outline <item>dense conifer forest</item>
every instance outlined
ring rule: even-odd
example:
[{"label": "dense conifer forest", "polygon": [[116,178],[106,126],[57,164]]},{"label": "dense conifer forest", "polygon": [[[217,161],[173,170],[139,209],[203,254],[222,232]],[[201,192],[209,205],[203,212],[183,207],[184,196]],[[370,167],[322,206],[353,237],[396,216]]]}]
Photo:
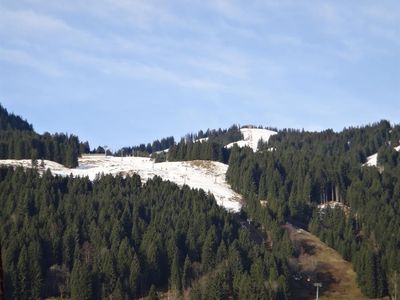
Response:
[{"label": "dense conifer forest", "polygon": [[169,148],[175,144],[175,140],[173,136],[165,138],[163,138],[160,140],[156,140],[151,143],[145,144],[141,144],[138,146],[128,147],[124,147],[116,151],[115,152],[114,154],[118,156],[131,156],[129,155],[138,156],[148,156],[154,153],[169,149]]},{"label": "dense conifer forest", "polygon": [[0,239],[3,251],[6,292],[6,299],[38,299],[51,296],[69,296],[73,299],[130,299],[147,295],[153,285],[157,290],[170,288],[180,293],[193,284],[191,299],[222,299],[232,296],[238,299],[288,299],[286,256],[291,254],[290,241],[281,237],[282,249],[286,247],[287,251],[278,253],[267,251],[264,245],[256,243],[232,216],[217,205],[212,195],[163,181],[157,177],[142,184],[139,176],[125,177],[103,176],[92,182],[85,178],[55,177],[48,172],[42,176],[35,170],[1,168],[0,173],[0,188],[1,222]]},{"label": "dense conifer forest", "polygon": [[[330,130],[315,132],[288,129],[280,130],[266,143],[260,142],[257,153],[248,147],[227,149],[225,145],[243,139],[239,126],[187,135],[177,143],[170,137],[137,146],[122,148],[113,154],[151,156],[157,161],[212,160],[228,163],[227,179],[232,188],[245,197],[242,213],[232,214],[219,207],[211,194],[185,186],[181,187],[156,177],[143,183],[139,176],[100,176],[92,182],[87,178],[57,177],[48,171],[42,174],[36,169],[0,168],[0,239],[7,299],[40,299],[44,297],[69,297],[73,299],[130,299],[147,296],[156,300],[158,292],[170,290],[193,299],[294,299],[288,258],[295,256],[296,252],[283,225],[290,222],[312,232],[352,263],[357,275],[357,283],[365,296],[375,298],[394,294],[400,283],[400,154],[393,148],[400,144],[400,125],[393,126],[387,120],[365,126],[348,128],[340,132]],[[37,134],[29,123],[0,107],[0,159],[50,159],[72,167],[77,166],[79,154],[91,152],[88,143],[81,143],[74,135],[54,134]],[[376,168],[365,165],[367,157],[378,152]],[[254,237],[249,226],[264,234],[262,240]],[[333,201],[340,204],[333,208],[326,204]],[[105,149],[99,146],[94,152],[104,153]]]},{"label": "dense conifer forest", "polygon": [[76,167],[78,164],[78,156],[82,153],[87,153],[90,149],[88,143],[81,143],[77,136],[64,134],[55,134],[45,133],[41,135],[34,132],[32,125],[20,117],[10,113],[0,105],[0,159],[31,159],[35,161],[39,159],[46,159],[58,162],[68,167]]},{"label": "dense conifer forest", "polygon": [[240,129],[237,125],[233,125],[228,129],[224,130],[220,129],[216,130],[207,130],[206,132],[200,131],[196,134],[189,134],[178,143],[170,148],[168,152],[164,158],[170,161],[195,160],[198,159],[219,161],[220,162],[227,163],[230,155],[230,150],[225,147],[228,144],[239,140],[243,138]]},{"label": "dense conifer forest", "polygon": [[139,156],[152,156],[157,162],[164,161],[186,161],[196,159],[220,161],[227,164],[229,157],[230,150],[226,149],[225,145],[239,140],[243,138],[239,126],[234,125],[227,129],[222,129],[214,130],[209,129],[205,131],[200,130],[197,134],[187,134],[177,143],[175,142],[174,137],[163,138],[150,143],[132,147],[125,147],[120,149],[115,152],[115,155],[120,156],[126,156],[130,155]]},{"label": "dense conifer forest", "polygon": [[[344,258],[352,262],[357,273],[358,284],[365,295],[371,297],[379,297],[394,293],[400,267],[400,164],[399,153],[392,148],[400,143],[400,126],[393,127],[386,120],[381,122],[360,128],[348,128],[337,134],[330,130],[318,133],[314,133],[292,130],[279,131],[262,150],[255,153],[250,149],[234,147],[230,156],[227,177],[233,188],[246,196],[246,211],[262,224],[269,224],[272,215],[281,224],[288,220],[309,229],[329,245],[338,250]],[[342,202],[344,208],[329,209],[323,212],[316,206],[330,201]],[[362,166],[368,156],[378,151],[378,167]],[[260,200],[268,201],[267,208],[261,207]]]}]

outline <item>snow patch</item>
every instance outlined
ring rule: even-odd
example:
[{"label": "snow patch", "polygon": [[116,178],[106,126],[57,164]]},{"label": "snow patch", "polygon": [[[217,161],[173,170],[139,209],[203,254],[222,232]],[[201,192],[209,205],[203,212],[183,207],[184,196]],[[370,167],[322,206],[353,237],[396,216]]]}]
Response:
[{"label": "snow patch", "polygon": [[329,202],[322,204],[318,205],[319,212],[320,216],[325,215],[326,211],[328,208],[333,209],[338,208],[342,209],[345,213],[347,215],[348,215],[350,211],[350,207],[338,201],[329,201]]},{"label": "snow patch", "polygon": [[157,154],[168,153],[169,149],[168,147],[168,149],[160,150],[161,151],[156,151],[155,154]]},{"label": "snow patch", "polygon": [[228,148],[232,148],[236,143],[240,148],[247,146],[253,149],[253,151],[257,151],[259,141],[262,140],[265,142],[268,142],[271,136],[272,136],[278,133],[276,132],[271,130],[258,128],[241,128],[240,130],[243,135],[244,139],[236,142],[231,143],[226,146]]},{"label": "snow patch", "polygon": [[194,142],[198,142],[202,143],[203,142],[207,142],[209,138],[207,137],[203,138],[201,138],[194,141]]},{"label": "snow patch", "polygon": [[[229,211],[236,212],[240,211],[241,207],[241,195],[233,191],[225,179],[228,165],[219,162],[209,161],[169,162],[155,163],[152,159],[145,157],[119,157],[99,155],[83,155],[79,160],[79,167],[71,169],[67,168],[62,165],[52,161],[43,160],[43,167],[40,159],[38,162],[38,169],[43,172],[48,169],[54,174],[63,176],[67,176],[71,175],[81,177],[89,177],[90,180],[94,180],[98,174],[102,174],[123,175],[121,176],[131,175],[135,173],[141,176],[142,180],[145,181],[155,176],[159,176],[164,180],[168,180],[181,186],[185,184],[192,188],[202,189],[213,194],[218,204]],[[12,160],[0,160],[0,165],[13,166],[20,166],[26,168],[31,168],[32,164],[31,160]]]},{"label": "snow patch", "polygon": [[[377,164],[378,153],[376,153],[372,155],[367,157],[367,162],[362,166],[375,166],[376,168]],[[400,151],[400,146],[398,146],[394,148],[396,151]]]},{"label": "snow patch", "polygon": [[322,204],[318,205],[318,209],[323,210],[327,209],[328,207],[332,209],[336,208],[337,207],[343,208],[346,207],[348,207],[343,204],[343,203],[336,201],[329,201],[329,202]]}]

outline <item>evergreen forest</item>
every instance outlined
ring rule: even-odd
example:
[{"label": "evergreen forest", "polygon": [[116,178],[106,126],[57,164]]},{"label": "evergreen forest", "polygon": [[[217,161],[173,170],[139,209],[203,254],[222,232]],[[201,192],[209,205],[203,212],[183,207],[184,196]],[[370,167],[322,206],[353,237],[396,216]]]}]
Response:
[{"label": "evergreen forest", "polygon": [[[187,186],[180,187],[157,176],[144,182],[138,175],[126,176],[98,175],[96,179],[54,176],[50,171],[40,172],[33,163],[31,169],[0,167],[0,239],[6,299],[41,299],[51,297],[78,299],[134,299],[144,297],[156,300],[159,294],[170,290],[183,299],[296,299],[292,286],[293,273],[288,264],[288,258],[298,255],[283,225],[291,223],[314,234],[352,264],[357,276],[357,283],[365,297],[378,298],[394,295],[398,289],[400,273],[400,153],[394,149],[400,142],[400,126],[384,120],[364,126],[346,128],[339,132],[328,130],[318,132],[290,129],[281,129],[266,142],[259,142],[258,151],[235,145],[228,149],[226,145],[244,139],[238,124],[226,129],[200,131],[195,134],[188,134],[177,143],[172,136],[146,144],[121,148],[112,154],[120,156],[150,156],[157,161],[213,160],[228,164],[226,179],[233,189],[244,197],[241,213],[231,213],[218,206],[213,195]],[[49,159],[71,167],[77,167],[79,156],[85,153],[105,153],[105,149],[101,147],[91,151],[88,143],[79,141],[77,136],[65,134],[36,133],[31,124],[0,106],[0,159]],[[377,152],[377,166],[367,166],[367,158]],[[333,202],[339,204],[334,207],[326,205]]]},{"label": "evergreen forest", "polygon": [[40,135],[34,131],[32,125],[18,116],[9,113],[5,108],[0,105],[0,159],[30,159],[33,161],[40,159],[45,159],[55,161],[69,167],[76,167],[78,164],[78,159],[79,155],[90,151],[89,144],[80,142],[77,136],[59,133],[55,134],[45,133]]}]

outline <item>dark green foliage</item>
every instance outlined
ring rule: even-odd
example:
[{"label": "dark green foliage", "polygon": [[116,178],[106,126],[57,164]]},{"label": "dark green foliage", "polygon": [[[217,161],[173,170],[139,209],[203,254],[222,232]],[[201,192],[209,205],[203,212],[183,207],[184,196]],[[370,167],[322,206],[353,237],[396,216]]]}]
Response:
[{"label": "dark green foliage", "polygon": [[176,145],[172,146],[169,150],[166,157],[168,161],[173,161],[196,160],[210,160],[224,162],[226,163],[228,161],[229,155],[230,150],[225,148],[224,145],[216,143],[211,141],[199,142],[186,141],[182,141]]},{"label": "dark green foliage", "polygon": [[[329,245],[338,250],[344,258],[352,262],[357,273],[359,286],[366,296],[378,297],[388,295],[388,278],[392,278],[400,269],[399,261],[400,257],[400,178],[399,153],[392,148],[398,145],[400,136],[400,125],[392,127],[386,120],[381,122],[360,128],[350,128],[338,133],[328,130],[318,133],[290,130],[281,131],[270,139],[268,145],[261,145],[261,151],[254,153],[249,149],[232,148],[227,175],[228,180],[234,189],[246,196],[246,212],[266,228],[274,228],[273,220],[283,223],[288,220],[309,228]],[[350,208],[319,211],[317,205],[336,200]],[[378,168],[362,166],[368,156],[378,151]],[[283,236],[279,249],[289,255],[293,252],[287,238]],[[260,199],[267,203],[265,208],[260,206]]]},{"label": "dark green foliage", "polygon": [[33,128],[31,124],[24,120],[20,117],[13,114],[8,113],[8,112],[0,103],[0,130],[14,130],[29,131],[33,131]]},{"label": "dark green foliage", "polygon": [[[150,156],[158,162],[169,160],[170,161],[195,160],[213,160],[227,163],[228,162],[230,151],[224,147],[230,143],[237,141],[243,138],[239,127],[233,124],[229,129],[207,130],[206,132],[200,131],[196,134],[188,134],[177,143],[175,143],[174,137],[168,137],[160,140],[156,140],[152,143],[144,144],[132,147],[125,147],[115,152],[115,155],[120,156],[132,155],[137,156]],[[98,149],[95,153],[101,153]],[[163,150],[169,150],[168,152],[164,152]]]},{"label": "dark green foliage", "polygon": [[88,300],[92,299],[93,293],[92,284],[92,280],[90,271],[86,263],[81,263],[79,259],[77,259],[74,264],[71,274],[70,282],[71,288],[71,299],[76,300]]},{"label": "dark green foliage", "polygon": [[182,275],[182,288],[185,289],[189,287],[190,286],[193,275],[192,272],[192,267],[191,262],[188,256],[186,256],[184,263]]},{"label": "dark green foliage", "polygon": [[[0,235],[8,299],[39,299],[50,296],[69,296],[73,299],[132,299],[145,296],[156,300],[158,291],[169,286],[179,293],[191,287],[190,298],[198,299],[290,299],[286,258],[295,254],[287,233],[281,226],[287,220],[308,228],[353,263],[361,291],[370,298],[394,294],[400,270],[400,176],[399,152],[392,150],[400,141],[400,126],[391,126],[387,120],[360,128],[349,128],[338,133],[328,130],[318,133],[290,130],[281,131],[266,144],[259,143],[260,151],[255,153],[249,148],[227,150],[224,145],[242,139],[239,127],[233,126],[227,130],[210,130],[187,136],[176,145],[172,136],[146,145],[120,149],[119,155],[152,155],[157,160],[189,160],[202,159],[229,162],[227,178],[232,187],[246,198],[243,215],[234,217],[217,206],[212,195],[185,187],[181,189],[157,177],[142,184],[139,176],[123,177],[104,176],[91,183],[88,179],[54,177],[47,171],[42,177],[34,170],[0,168]],[[50,159],[72,167],[76,166],[79,154],[91,151],[87,143],[80,143],[77,137],[60,134],[36,134],[30,124],[0,107],[0,158],[31,159],[33,165],[39,166],[39,159]],[[237,220],[248,220],[264,232],[264,236],[256,237],[244,225],[242,229]],[[378,168],[361,167],[367,157],[378,151]],[[336,201],[347,207],[321,210],[316,206],[332,200]],[[99,147],[95,152],[104,153],[106,149]],[[169,148],[169,153],[154,153]],[[267,247],[259,240],[266,238]]]},{"label": "dark green foliage", "polygon": [[4,292],[4,277],[3,270],[2,255],[1,246],[0,249],[0,299],[4,299],[5,295],[4,297],[5,290]]},{"label": "dark green foliage", "polygon": [[399,201],[400,197],[399,191],[400,173],[400,167],[388,166],[382,174],[375,168],[364,168],[359,178],[354,179],[347,192],[347,200],[351,208],[351,213],[345,215],[341,209],[327,210],[322,216],[315,215],[310,225],[310,229],[317,234],[331,246],[337,249],[347,259],[352,261],[358,277],[358,283],[364,294],[370,297],[380,297],[388,294],[390,288],[389,279],[399,271],[400,222],[398,217],[400,213]]},{"label": "dark green foliage", "polygon": [[76,167],[78,164],[78,157],[80,154],[81,145],[78,138],[72,135],[58,134],[50,135],[52,134],[47,133],[40,135],[30,131],[6,130],[7,131],[0,130],[0,159],[30,159],[34,160],[43,159],[52,160],[60,163],[68,167]]},{"label": "dark green foliage", "polygon": [[78,137],[73,135],[59,134],[53,134],[45,133],[41,135],[34,132],[32,126],[15,115],[9,114],[0,104],[0,159],[32,159],[33,163],[40,159],[44,159],[56,161],[68,167],[76,167],[78,164],[78,156],[82,153],[87,153],[89,147],[88,143],[80,143]]},{"label": "dark green foliage", "polygon": [[171,268],[171,282],[173,289],[174,289],[179,292],[183,291],[182,290],[181,271],[180,263],[179,252],[180,251],[176,250],[175,253],[172,263]]},{"label": "dark green foliage", "polygon": [[169,148],[175,144],[174,136],[170,136],[172,137],[163,138],[160,140],[156,140],[151,143],[146,144],[148,145],[142,144],[138,146],[128,147],[124,147],[118,150],[114,153],[117,156],[126,156],[130,155],[139,156],[147,156],[157,152],[169,149]]},{"label": "dark green foliage", "polygon": [[[33,169],[28,170],[7,168],[0,168],[0,239],[5,259],[4,269],[7,280],[7,299],[38,299],[51,296],[68,295],[73,299],[102,299],[112,297],[116,299],[129,299],[155,294],[149,289],[154,285],[154,291],[164,288],[170,283],[172,288],[179,292],[201,278],[210,278],[211,288],[204,294],[209,299],[225,298],[241,287],[234,284],[234,278],[253,272],[255,262],[259,265],[260,259],[268,265],[273,262],[278,274],[283,274],[284,261],[268,252],[263,245],[259,245],[249,238],[233,217],[217,205],[212,195],[185,187],[181,188],[169,182],[164,182],[157,177],[142,184],[139,176],[126,177],[103,176],[91,183],[87,178],[53,177],[49,171],[41,176]],[[257,274],[267,280],[268,272]]]},{"label": "dark green foliage", "polygon": [[233,142],[243,139],[243,136],[238,125],[233,125],[227,129],[208,129],[204,132],[205,131],[201,130],[196,134],[187,134],[182,140],[187,142],[190,141],[194,142],[201,140],[205,140],[222,145],[226,145]]},{"label": "dark green foliage", "polygon": [[171,146],[167,154],[166,159],[170,161],[195,160],[212,160],[227,163],[229,159],[230,150],[225,147],[229,143],[237,141],[243,138],[243,137],[238,126],[235,125],[226,130],[207,130],[205,133],[201,130],[197,135],[190,134],[183,138],[181,140],[178,144]]}]

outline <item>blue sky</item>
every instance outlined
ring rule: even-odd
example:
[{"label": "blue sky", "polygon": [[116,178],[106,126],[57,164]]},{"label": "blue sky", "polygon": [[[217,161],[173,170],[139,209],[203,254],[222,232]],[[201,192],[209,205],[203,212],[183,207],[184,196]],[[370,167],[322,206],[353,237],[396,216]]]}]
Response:
[{"label": "blue sky", "polygon": [[208,128],[227,127],[234,123],[318,130],[328,128],[339,130],[346,126],[366,124],[385,118],[400,124],[400,3],[396,1],[228,1],[221,0],[185,1],[153,1],[101,0],[71,1],[37,0],[1,0],[0,8],[0,102],[10,110],[27,118],[38,132],[65,132],[77,134],[93,146],[108,144],[114,148],[146,142],[169,135],[182,136],[186,133]]}]

